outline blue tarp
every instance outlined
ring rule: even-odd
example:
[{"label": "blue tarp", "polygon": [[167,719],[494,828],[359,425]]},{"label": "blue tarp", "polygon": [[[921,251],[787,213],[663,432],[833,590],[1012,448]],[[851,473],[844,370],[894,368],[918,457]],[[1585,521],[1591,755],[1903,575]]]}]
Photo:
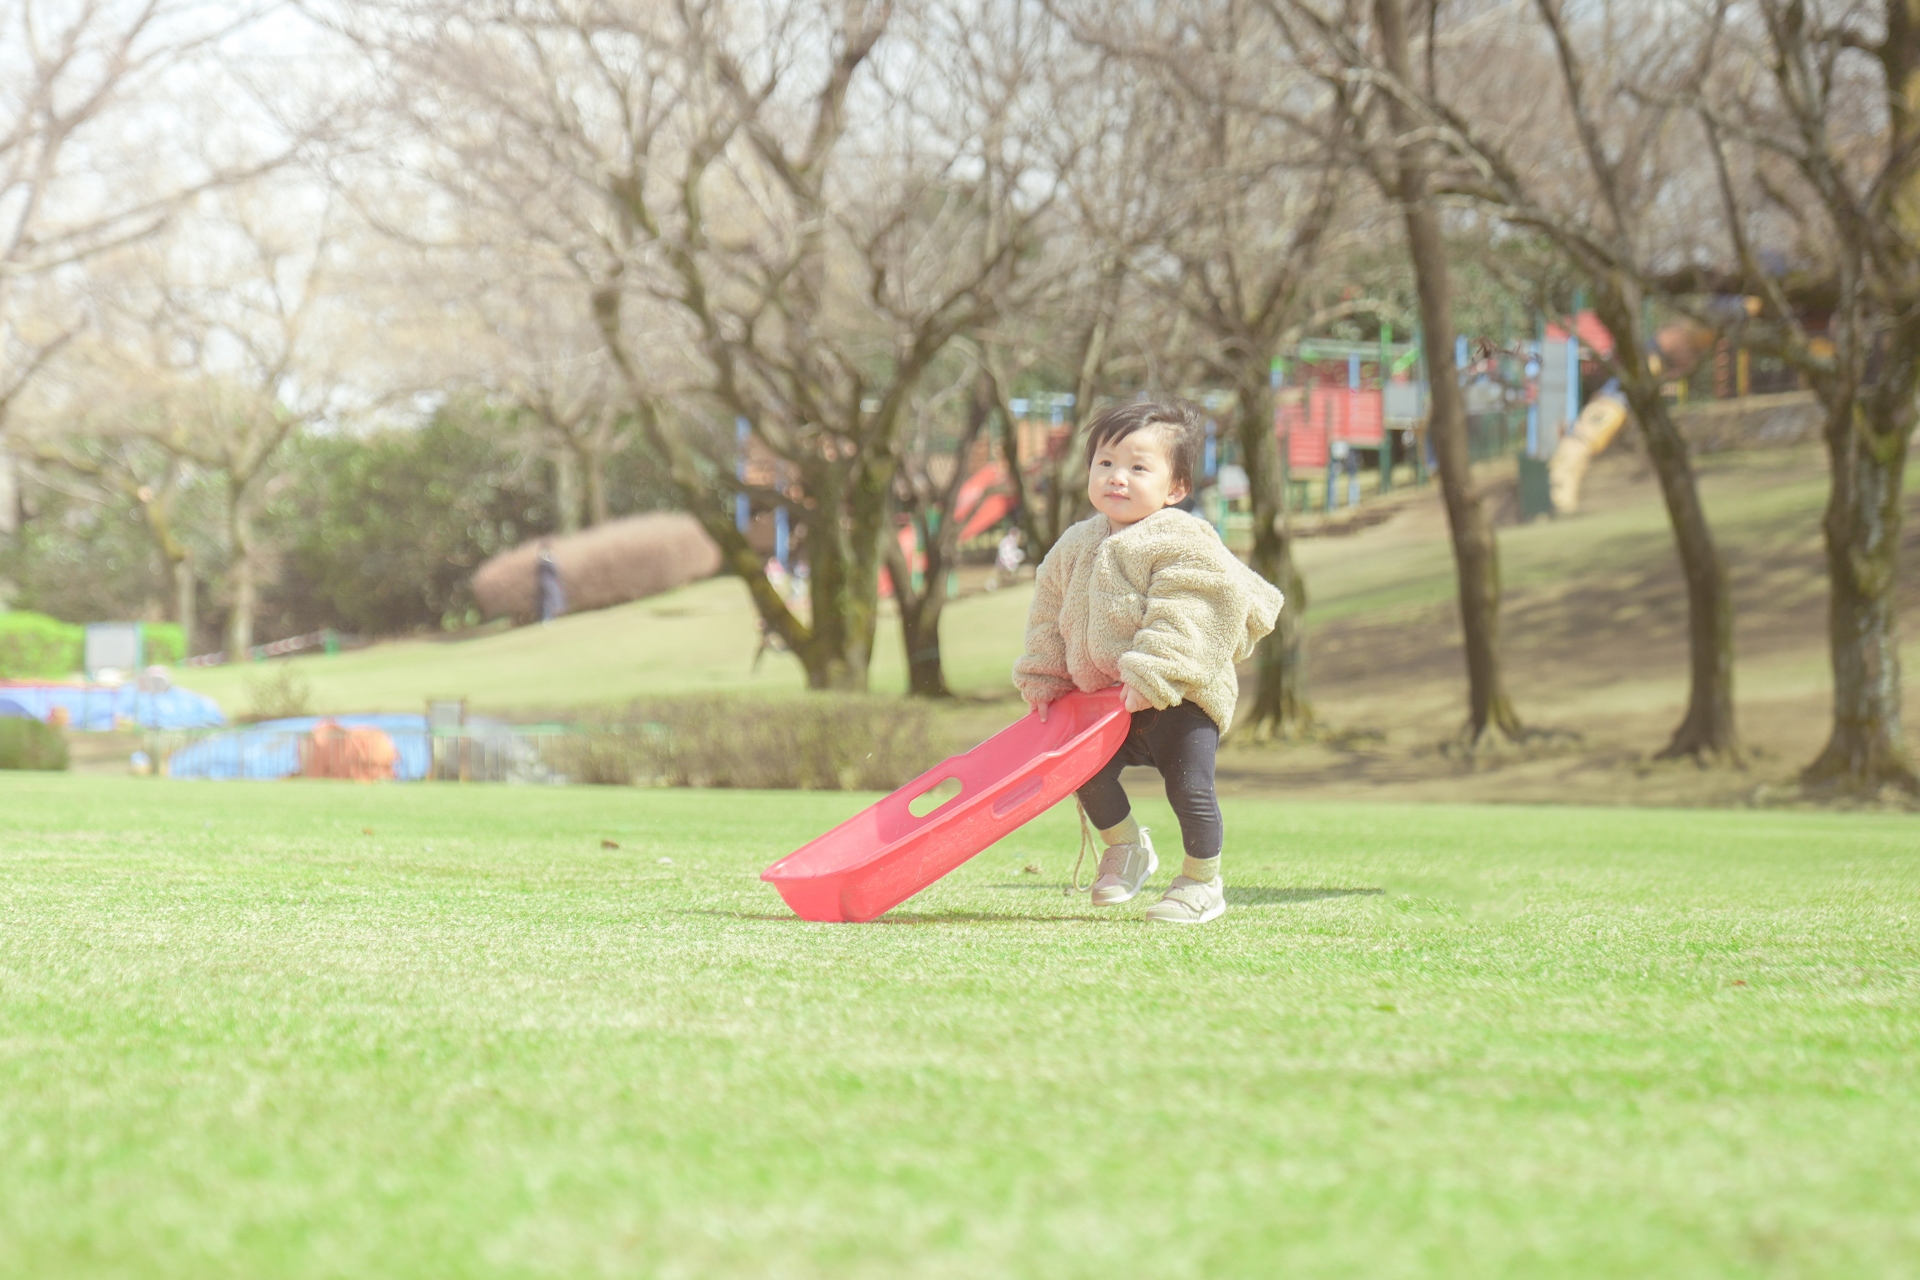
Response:
[{"label": "blue tarp", "polygon": [[142,693],[132,684],[111,687],[99,685],[8,683],[0,684],[0,695],[36,719],[49,720],[55,708],[65,708],[71,730],[108,731],[130,722],[146,729],[174,730],[219,727],[227,722],[214,700],[178,687],[163,693]]},{"label": "blue tarp", "polygon": [[326,717],[301,717],[268,721],[213,736],[173,752],[167,763],[168,777],[177,778],[268,780],[286,778],[300,773],[300,744],[323,719],[331,719],[344,728],[372,727],[387,732],[396,746],[395,780],[418,781],[427,775],[431,760],[431,740],[425,716],[404,714],[367,714]]}]

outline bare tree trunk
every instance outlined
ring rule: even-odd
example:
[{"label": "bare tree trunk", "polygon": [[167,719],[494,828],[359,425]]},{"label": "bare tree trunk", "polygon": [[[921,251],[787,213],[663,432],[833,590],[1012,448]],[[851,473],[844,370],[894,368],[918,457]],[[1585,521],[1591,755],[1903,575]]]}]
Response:
[{"label": "bare tree trunk", "polygon": [[1303,616],[1307,606],[1306,588],[1291,555],[1292,537],[1269,386],[1263,381],[1239,387],[1236,429],[1243,465],[1248,474],[1253,521],[1253,543],[1249,566],[1282,591],[1286,599],[1275,628],[1257,647],[1255,657],[1257,684],[1250,714],[1242,726],[1255,740],[1292,739],[1310,733],[1316,720],[1305,687]]},{"label": "bare tree trunk", "polygon": [[554,499],[558,532],[563,535],[577,533],[580,528],[579,466],[574,449],[568,443],[553,451],[554,481]]},{"label": "bare tree trunk", "polygon": [[1496,534],[1472,483],[1470,450],[1465,409],[1454,367],[1454,337],[1443,245],[1432,209],[1409,204],[1406,210],[1407,229],[1416,269],[1431,401],[1428,430],[1437,463],[1456,564],[1460,611],[1469,686],[1468,741],[1477,742],[1491,729],[1512,740],[1522,736],[1522,725],[1504,686],[1499,653],[1500,580]]},{"label": "bare tree trunk", "polygon": [[1738,759],[1739,751],[1733,696],[1733,624],[1729,582],[1702,506],[1688,448],[1665,403],[1658,380],[1648,372],[1643,353],[1649,349],[1641,324],[1638,285],[1615,272],[1601,276],[1595,299],[1596,313],[1614,339],[1622,385],[1640,428],[1662,490],[1686,586],[1688,601],[1690,690],[1687,714],[1657,758]]},{"label": "bare tree trunk", "polygon": [[[1451,284],[1438,219],[1429,200],[1429,171],[1418,145],[1402,142],[1395,151],[1396,200],[1401,204],[1416,281],[1431,394],[1430,435],[1437,460],[1455,556],[1469,686],[1468,742],[1478,742],[1490,729],[1516,740],[1523,730],[1504,687],[1498,652],[1500,591],[1497,544],[1493,528],[1473,488],[1465,409],[1454,367],[1455,332],[1451,310]],[[1413,84],[1403,0],[1374,0],[1384,57],[1392,73],[1404,83]],[[1388,96],[1388,114],[1397,138],[1406,139],[1417,124],[1401,99]]]},{"label": "bare tree trunk", "polygon": [[1897,376],[1890,358],[1884,378],[1896,379],[1904,389],[1882,387],[1872,396],[1871,409],[1856,398],[1828,416],[1825,433],[1831,468],[1830,496],[1823,524],[1830,584],[1829,631],[1834,690],[1832,731],[1825,748],[1801,775],[1804,785],[1856,796],[1872,796],[1887,784],[1920,793],[1920,781],[1904,740],[1896,592],[1897,562],[1903,516],[1903,474],[1914,417],[1911,375]]},{"label": "bare tree trunk", "polygon": [[197,580],[191,559],[184,559],[179,561],[169,561],[175,621],[182,631],[183,658],[193,656],[197,626]]},{"label": "bare tree trunk", "polygon": [[908,667],[909,696],[939,698],[952,696],[944,678],[939,627],[945,599],[945,563],[938,550],[941,540],[938,536],[921,541],[927,555],[924,588],[916,592],[911,587],[911,566],[897,539],[889,540],[885,548],[888,571],[894,585],[894,596],[899,612]]},{"label": "bare tree trunk", "polygon": [[[1082,373],[1076,382],[1074,413],[1061,424],[1068,428],[1064,446],[1057,455],[1052,453],[1049,427],[1048,452],[1040,466],[1039,486],[1031,485],[1020,464],[1017,420],[1012,412],[1007,380],[982,361],[1001,424],[1000,437],[1015,503],[1014,517],[1024,537],[1027,559],[1036,564],[1048,553],[1078,512],[1082,489],[1073,467],[1079,453],[1076,443],[1079,421],[1084,421],[1099,387],[1099,376],[1105,343],[1105,324],[1101,320],[1082,332],[1079,348]],[[1035,489],[1044,486],[1044,502]]]},{"label": "bare tree trunk", "polygon": [[[968,477],[968,465],[976,443],[999,406],[991,376],[983,368],[974,379],[963,430],[953,446],[954,467],[945,485],[935,487],[921,459],[917,475],[900,476],[895,488],[913,503],[912,521],[926,562],[922,587],[914,590],[910,565],[895,536],[885,538],[883,549],[900,616],[909,676],[909,696],[944,698],[952,696],[944,675],[939,622],[947,599],[946,581],[957,560],[959,534],[958,497]],[[1010,455],[1007,471],[1017,473],[1017,459]]]},{"label": "bare tree trunk", "polygon": [[230,484],[227,507],[227,529],[232,558],[229,582],[232,598],[227,628],[226,647],[227,661],[236,663],[248,660],[253,645],[255,616],[257,607],[257,589],[250,520],[245,504],[245,491]]},{"label": "bare tree trunk", "polygon": [[[890,457],[883,468],[859,467],[850,476],[829,465],[812,469],[819,487],[809,480],[808,493],[818,493],[818,519],[809,523],[808,562],[814,625],[798,646],[788,642],[807,672],[811,689],[862,692],[866,691],[878,613],[877,585],[883,538],[890,508],[887,489],[894,467]],[[764,581],[764,567],[755,565],[755,573]],[[843,520],[834,520],[834,512],[846,512]]]},{"label": "bare tree trunk", "polygon": [[609,519],[609,510],[606,477],[607,449],[600,443],[596,442],[580,451],[580,469],[584,478],[586,521],[588,527],[600,526]]},{"label": "bare tree trunk", "polygon": [[172,506],[177,489],[177,467],[170,467],[168,479],[157,491],[143,487],[134,488],[133,496],[140,505],[150,534],[159,553],[167,575],[174,621],[182,629],[184,656],[192,656],[196,626],[196,580],[190,552],[175,533],[172,516]]},{"label": "bare tree trunk", "polygon": [[877,616],[877,584],[882,532],[888,509],[888,490],[897,461],[889,450],[872,451],[850,470],[830,458],[790,459],[807,500],[807,559],[811,618],[803,623],[768,579],[764,561],[735,525],[732,505],[709,482],[693,449],[672,435],[660,421],[659,405],[636,390],[634,406],[645,439],[665,460],[677,497],[720,547],[724,566],[742,580],[758,613],[801,663],[811,689],[866,691]]}]

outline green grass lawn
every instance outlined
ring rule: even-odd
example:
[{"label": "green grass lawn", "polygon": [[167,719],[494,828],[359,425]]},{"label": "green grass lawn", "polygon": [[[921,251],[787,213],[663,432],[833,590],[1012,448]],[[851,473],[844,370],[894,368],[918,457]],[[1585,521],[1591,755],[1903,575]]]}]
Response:
[{"label": "green grass lawn", "polygon": [[[333,656],[318,655],[286,660],[310,687],[316,711],[421,711],[428,697],[465,697],[476,710],[550,709],[612,704],[643,696],[704,692],[747,692],[776,696],[796,694],[805,688],[804,672],[792,655],[769,652],[757,672],[752,669],[757,640],[752,609],[741,581],[730,577],[706,581],[625,606],[564,617],[547,626],[529,626],[457,640],[425,639],[395,641]],[[942,647],[950,684],[959,691],[1013,694],[1009,673],[1022,641],[1030,588],[971,596],[948,607]],[[215,698],[231,717],[249,708],[248,686],[277,664],[254,663],[181,672],[181,684]],[[876,640],[871,685],[875,692],[903,692],[906,674],[897,618],[884,616]]]},{"label": "green grass lawn", "polygon": [[[0,774],[0,1276],[239,1277],[1920,1276],[1920,843],[1911,817],[1228,803],[1230,914],[1203,929],[1148,928],[1134,906],[1103,912],[1059,894],[1075,843],[1071,809],[1058,809],[873,926],[801,924],[756,877],[759,868],[863,802],[854,795],[189,783]],[[1141,808],[1176,845],[1161,804]]]}]

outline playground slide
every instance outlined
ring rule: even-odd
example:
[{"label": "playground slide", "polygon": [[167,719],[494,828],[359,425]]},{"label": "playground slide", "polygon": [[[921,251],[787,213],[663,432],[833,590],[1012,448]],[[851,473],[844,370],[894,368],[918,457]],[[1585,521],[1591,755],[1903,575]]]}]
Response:
[{"label": "playground slide", "polygon": [[[1093,693],[1074,692],[1051,705],[1046,722],[1031,713],[970,751],[941,763],[905,786],[767,868],[762,875],[801,918],[814,921],[869,921],[893,908],[1069,795],[1103,766],[1125,739],[1130,723],[1120,687]],[[912,803],[950,779],[959,782],[961,792],[922,817],[911,813]]]},{"label": "playground slide", "polygon": [[1582,484],[1592,458],[1605,451],[1626,421],[1627,407],[1616,383],[1608,383],[1581,411],[1573,427],[1559,442],[1548,464],[1551,499],[1555,514],[1566,515],[1578,510]]}]

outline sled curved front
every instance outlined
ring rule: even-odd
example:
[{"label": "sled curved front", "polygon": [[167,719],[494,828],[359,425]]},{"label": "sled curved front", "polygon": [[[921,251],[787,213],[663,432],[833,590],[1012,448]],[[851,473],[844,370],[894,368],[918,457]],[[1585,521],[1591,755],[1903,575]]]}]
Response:
[{"label": "sled curved front", "polygon": [[[1045,723],[1032,713],[964,754],[950,758],[878,802],[768,867],[762,875],[800,917],[815,921],[867,921],[883,914],[1075,791],[1111,758],[1125,739],[1130,722],[1120,687],[1092,693],[1072,692],[1051,705]],[[911,803],[950,779],[959,781],[960,793],[920,818],[911,813]]]}]

